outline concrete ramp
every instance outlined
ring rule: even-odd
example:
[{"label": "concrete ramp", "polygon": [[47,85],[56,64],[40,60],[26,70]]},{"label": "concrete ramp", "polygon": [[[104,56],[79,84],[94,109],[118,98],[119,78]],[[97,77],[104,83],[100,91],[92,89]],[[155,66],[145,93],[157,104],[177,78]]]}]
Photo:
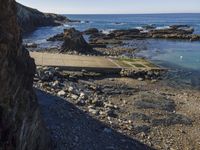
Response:
[{"label": "concrete ramp", "polygon": [[84,69],[88,71],[107,72],[119,72],[124,68],[128,69],[143,70],[159,69],[158,67],[142,59],[129,59],[131,60],[125,59],[113,59],[108,57],[90,56],[83,56],[73,55],[54,53],[50,53],[34,52],[30,52],[31,57],[35,59],[35,61],[36,65],[41,66],[59,67],[66,70],[77,71],[82,70]]}]

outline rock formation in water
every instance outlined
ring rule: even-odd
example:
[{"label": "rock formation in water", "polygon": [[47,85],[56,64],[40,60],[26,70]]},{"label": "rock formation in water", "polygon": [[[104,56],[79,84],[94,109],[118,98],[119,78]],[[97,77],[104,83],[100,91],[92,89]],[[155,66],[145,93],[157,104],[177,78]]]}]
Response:
[{"label": "rock formation in water", "polygon": [[0,67],[0,84],[1,82],[0,91],[0,149],[7,150],[44,150],[51,149],[49,142],[49,137],[43,124],[39,111],[36,97],[33,91],[32,85],[33,83],[33,78],[35,71],[35,65],[33,59],[31,59],[26,49],[21,46],[21,39],[19,27],[17,26],[16,11],[16,4],[14,0],[0,0]]},{"label": "rock formation in water", "polygon": [[70,22],[70,20],[65,17],[64,16],[50,13],[43,13],[35,9],[24,6],[21,4],[17,3],[17,14],[18,22],[24,33],[32,31],[37,27],[46,26],[57,26],[61,25],[65,22]]},{"label": "rock formation in water", "polygon": [[72,29],[68,29],[64,30],[64,42],[62,46],[62,52],[73,51],[75,51],[81,53],[88,53],[93,50],[91,46],[86,42],[80,31],[79,31],[74,28],[70,28]]}]

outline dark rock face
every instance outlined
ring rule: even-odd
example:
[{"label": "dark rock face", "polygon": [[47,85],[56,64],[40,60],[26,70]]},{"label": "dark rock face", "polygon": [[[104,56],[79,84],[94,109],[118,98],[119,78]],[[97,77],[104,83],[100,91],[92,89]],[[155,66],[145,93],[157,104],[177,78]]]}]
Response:
[{"label": "dark rock face", "polygon": [[0,73],[0,81],[1,85],[0,90],[0,149],[19,150],[38,150],[51,149],[48,136],[46,130],[43,125],[40,115],[36,98],[32,88],[33,80],[35,69],[34,61],[30,57],[27,51],[21,47],[21,42],[20,31],[17,25],[15,1],[13,0],[0,0],[0,65],[1,66]]},{"label": "dark rock face", "polygon": [[61,34],[58,34],[54,36],[47,39],[47,41],[63,41],[64,39],[64,33],[59,33]]},{"label": "dark rock face", "polygon": [[89,35],[94,34],[98,34],[99,32],[100,31],[96,28],[90,28],[84,31],[84,34]]},{"label": "dark rock face", "polygon": [[64,42],[62,46],[62,52],[72,51],[76,51],[80,53],[86,53],[90,51],[92,51],[92,47],[87,43],[81,33],[81,32],[78,31],[74,28],[70,28],[72,29],[68,29],[64,30]]},{"label": "dark rock face", "polygon": [[18,22],[23,32],[24,33],[33,31],[36,27],[47,26],[57,26],[62,25],[62,23],[66,22],[70,22],[70,20],[65,17],[61,15],[54,14],[48,13],[43,13],[35,9],[30,8],[22,5],[18,3],[17,4],[17,14]]}]

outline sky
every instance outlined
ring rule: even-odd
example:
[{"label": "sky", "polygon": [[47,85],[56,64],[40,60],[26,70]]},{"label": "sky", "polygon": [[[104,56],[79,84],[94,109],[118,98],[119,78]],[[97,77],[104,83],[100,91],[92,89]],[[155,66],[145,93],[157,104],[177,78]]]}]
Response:
[{"label": "sky", "polygon": [[48,12],[64,14],[136,14],[157,13],[200,13],[200,0],[15,0],[27,6],[32,7],[44,12]]}]

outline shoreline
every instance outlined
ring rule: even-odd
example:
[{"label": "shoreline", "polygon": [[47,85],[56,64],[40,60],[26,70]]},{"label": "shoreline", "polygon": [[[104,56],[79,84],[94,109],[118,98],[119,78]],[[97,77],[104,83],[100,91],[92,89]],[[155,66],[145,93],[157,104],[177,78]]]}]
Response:
[{"label": "shoreline", "polygon": [[[199,140],[197,132],[200,121],[198,112],[200,95],[198,90],[186,89],[178,89],[175,87],[168,86],[165,82],[161,81],[154,82],[134,80],[134,79],[121,77],[121,78],[110,76],[106,76],[89,72],[77,72],[59,71],[59,68],[40,67],[34,80],[34,87],[56,96],[61,97],[96,119],[107,125],[112,129],[121,133],[131,138],[136,139],[143,143],[144,143],[153,148],[159,149],[163,149],[167,147],[175,149],[194,148],[199,149],[198,140]],[[60,109],[56,111],[59,113]]]},{"label": "shoreline", "polygon": [[[144,78],[142,74],[138,73],[138,75],[135,79],[128,76],[120,76],[109,74],[102,74],[98,72],[93,72],[85,70],[75,71],[64,70],[58,67],[47,67],[37,66],[36,74],[34,80],[34,87],[50,95],[61,99],[67,103],[69,103],[89,116],[107,126],[102,132],[111,135],[114,131],[145,144],[150,147],[158,150],[165,149],[200,149],[200,139],[198,134],[200,130],[199,126],[200,122],[200,114],[199,110],[200,106],[200,96],[199,89],[191,88],[188,81],[180,82],[177,80],[180,76],[174,72],[169,72],[157,78]],[[56,48],[44,51],[53,54],[57,53],[81,56],[103,56],[112,57],[120,59],[126,59],[137,58],[136,53],[141,49],[130,47],[123,47],[123,40],[127,38],[134,39],[139,39],[135,36],[131,37],[130,34],[143,35],[140,30],[136,29],[128,30],[117,30],[107,35],[103,34],[94,28],[81,32],[73,28],[69,29],[65,29],[63,33],[54,36],[47,40],[59,41],[63,41],[61,49]],[[176,25],[170,29],[154,30],[152,26],[148,26],[153,34],[160,36],[165,37],[165,32],[171,36],[175,30],[178,37],[190,35],[194,30],[186,25]],[[61,108],[57,104],[61,101],[57,101],[55,106],[48,107],[44,105],[45,109],[63,119],[68,117],[66,109],[69,107],[64,104]],[[55,124],[47,122],[53,129],[49,129],[55,134],[66,133],[62,125],[55,126]],[[92,38],[86,41],[83,37],[84,33]],[[57,137],[65,139],[69,138],[66,134]],[[74,135],[78,135],[84,131],[74,131]],[[98,129],[94,131],[94,135],[99,135],[98,131],[103,129]],[[78,137],[74,145],[79,145]],[[50,120],[48,114],[45,119]],[[97,48],[94,46],[103,46]],[[54,99],[51,100],[54,104]],[[66,146],[61,144],[61,147]],[[185,27],[188,29],[181,29]],[[57,128],[60,130],[53,130]],[[46,96],[44,99],[48,99]],[[55,110],[58,106],[59,108]]]}]

